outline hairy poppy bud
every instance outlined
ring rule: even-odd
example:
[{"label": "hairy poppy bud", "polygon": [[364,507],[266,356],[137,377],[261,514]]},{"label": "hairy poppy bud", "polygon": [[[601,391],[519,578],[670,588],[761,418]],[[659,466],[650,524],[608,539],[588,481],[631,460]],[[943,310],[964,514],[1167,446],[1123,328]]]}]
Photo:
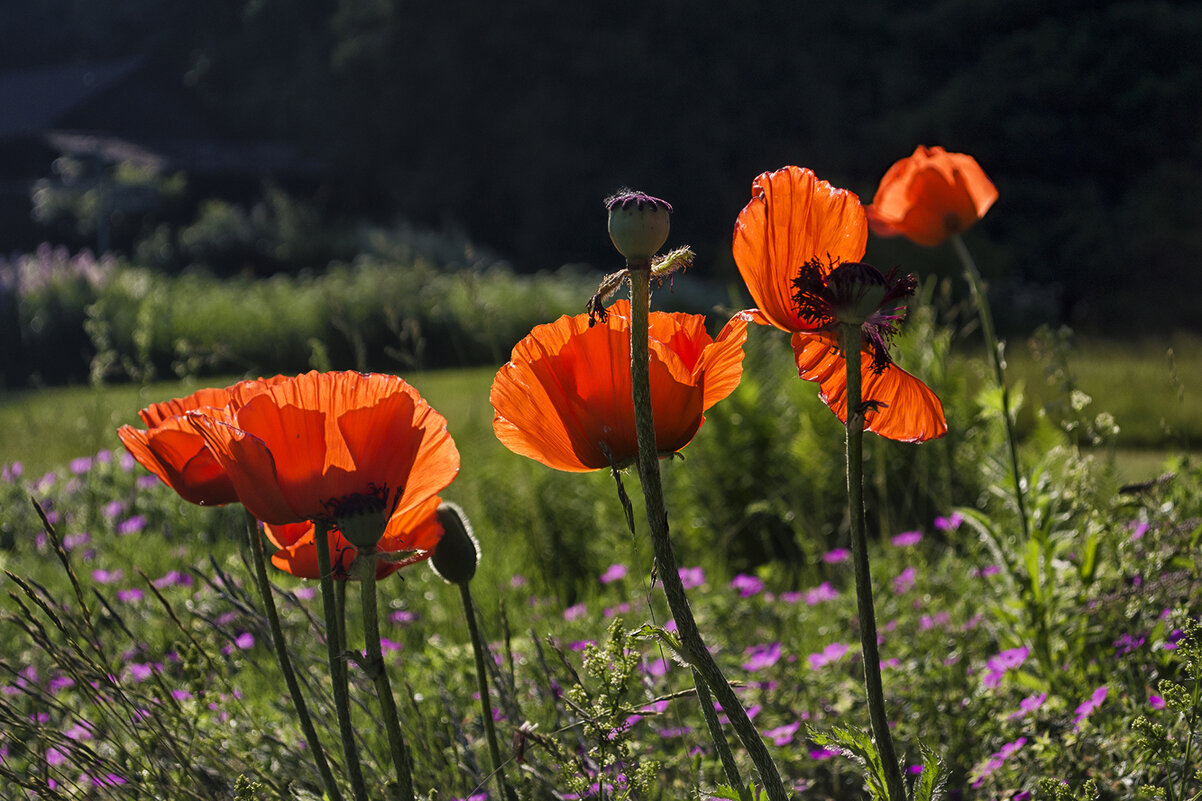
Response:
[{"label": "hairy poppy bud", "polygon": [[462,509],[454,503],[443,502],[437,509],[437,517],[444,530],[443,536],[435,548],[431,563],[438,574],[447,582],[461,584],[469,582],[475,573],[479,557],[479,548],[468,521]]},{"label": "hairy poppy bud", "polygon": [[665,201],[640,192],[624,190],[605,200],[608,213],[608,228],[611,240],[618,251],[630,262],[649,262],[667,240],[670,227],[669,216],[673,208]]}]

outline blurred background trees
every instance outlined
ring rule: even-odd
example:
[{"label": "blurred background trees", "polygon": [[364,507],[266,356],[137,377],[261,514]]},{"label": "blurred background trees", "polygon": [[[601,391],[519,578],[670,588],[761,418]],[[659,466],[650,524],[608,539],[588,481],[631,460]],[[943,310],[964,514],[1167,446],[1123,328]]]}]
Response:
[{"label": "blurred background trees", "polygon": [[[1193,300],[1202,288],[1202,213],[1193,201],[1202,191],[1202,4],[1152,1],[947,0],[922,4],[883,0],[853,3],[707,2],[615,0],[599,5],[552,1],[419,3],[402,0],[123,0],[42,0],[9,10],[0,70],[145,54],[162,73],[199,98],[233,135],[287,139],[330,168],[326,185],[302,198],[321,219],[411,220],[434,228],[453,224],[529,272],[576,261],[612,267],[599,201],[623,184],[666,196],[676,207],[673,242],[689,242],[699,251],[698,273],[717,279],[733,277],[728,234],[754,175],[791,162],[870,198],[883,171],[921,143],[972,153],[997,183],[1002,197],[970,240],[1001,308],[1002,325],[1015,329],[1049,321],[1099,329],[1124,324],[1199,327]],[[957,273],[949,253],[921,250],[904,242],[873,241],[868,259],[925,273]]]}]

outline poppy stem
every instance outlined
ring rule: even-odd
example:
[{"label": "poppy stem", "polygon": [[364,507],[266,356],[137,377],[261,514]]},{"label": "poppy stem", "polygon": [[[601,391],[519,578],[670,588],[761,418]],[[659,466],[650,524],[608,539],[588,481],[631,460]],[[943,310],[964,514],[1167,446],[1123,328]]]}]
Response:
[{"label": "poppy stem", "polygon": [[867,543],[863,495],[863,436],[865,420],[862,401],[861,350],[861,327],[857,324],[840,324],[840,345],[845,355],[846,373],[846,455],[851,541],[865,682],[871,725],[879,756],[890,801],[906,801],[906,792],[889,727],[883,692]]},{"label": "poppy stem", "polygon": [[505,801],[516,801],[516,796],[507,781],[504,771],[503,762],[497,741],[490,699],[486,659],[487,647],[483,640],[478,627],[468,581],[462,581],[459,585],[467,623],[475,657],[477,679],[483,722],[493,768],[501,798]]},{"label": "poppy stem", "polygon": [[329,524],[318,519],[315,524],[315,537],[325,619],[328,657],[334,699],[348,775],[356,801],[368,801],[368,794],[361,767],[351,718],[347,680],[347,669],[339,641],[340,629],[335,599],[333,571],[329,548]]},{"label": "poppy stem", "polygon": [[356,561],[356,567],[359,572],[366,655],[362,668],[374,684],[384,721],[395,771],[400,790],[400,798],[404,801],[415,801],[409,754],[400,728],[398,711],[383,657],[377,605],[376,578],[376,549],[361,548]]},{"label": "poppy stem", "polygon": [[1009,392],[1005,377],[1004,344],[997,339],[990,308],[979,271],[960,234],[953,234],[950,239],[961,262],[979,315],[982,331],[995,373],[995,379],[1001,393],[1002,415],[1006,430],[1011,469],[1018,514],[1021,523],[1024,544],[1031,540],[1018,454],[1017,440],[1011,415]]},{"label": "poppy stem", "polygon": [[760,775],[762,785],[770,801],[787,801],[788,797],[780,775],[765,744],[721,670],[704,644],[689,605],[679,574],[671,542],[660,474],[651,399],[649,372],[649,342],[650,262],[627,259],[631,289],[631,358],[632,388],[638,446],[638,466],[658,574],[681,639],[684,655],[696,673],[700,675],[722,706]]},{"label": "poppy stem", "polygon": [[332,801],[342,801],[342,797],[329,766],[296,677],[287,648],[267,572],[263,544],[257,520],[247,512],[246,518],[248,539],[253,560],[256,584],[264,606],[277,659],[308,746],[320,775],[326,796]]}]

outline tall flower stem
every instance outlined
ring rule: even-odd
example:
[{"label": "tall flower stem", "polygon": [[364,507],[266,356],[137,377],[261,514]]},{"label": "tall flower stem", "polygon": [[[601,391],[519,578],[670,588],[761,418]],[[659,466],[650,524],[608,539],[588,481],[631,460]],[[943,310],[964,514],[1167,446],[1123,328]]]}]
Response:
[{"label": "tall flower stem", "polygon": [[466,618],[475,658],[478,687],[483,722],[494,774],[497,781],[500,798],[506,801],[516,801],[516,796],[507,781],[504,771],[502,758],[498,744],[493,719],[487,675],[486,654],[487,649],[478,627],[468,581],[459,583]]},{"label": "tall flower stem", "polygon": [[356,566],[359,573],[366,654],[366,658],[362,666],[374,685],[381,709],[402,801],[413,801],[415,797],[408,752],[400,729],[399,715],[383,658],[378,616],[376,584],[376,554],[374,550],[360,549]]},{"label": "tall flower stem", "polygon": [[986,346],[990,355],[996,382],[1001,392],[1002,414],[1007,436],[1011,470],[1018,513],[1022,528],[1024,544],[1031,538],[1022,483],[1016,436],[1011,415],[1008,387],[1005,378],[1005,366],[1002,354],[1002,346],[997,339],[992,316],[982,279],[973,259],[960,234],[953,234],[950,239],[964,269],[965,278],[969,285],[976,305]]},{"label": "tall flower stem", "polygon": [[779,773],[762,739],[732,688],[704,644],[692,613],[680,579],[670,537],[659,468],[649,380],[649,343],[650,261],[628,260],[631,295],[631,367],[638,450],[638,465],[658,574],[679,632],[684,653],[691,666],[704,680],[722,706],[760,775],[761,782],[771,801],[785,801],[788,797]]},{"label": "tall flower stem", "polygon": [[296,677],[287,648],[266,569],[266,563],[262,540],[256,519],[248,513],[246,517],[249,545],[253,560],[256,583],[266,614],[277,659],[309,749],[319,773],[326,795],[330,801],[342,801],[342,797],[329,766]]},{"label": "tall flower stem", "polygon": [[862,407],[861,372],[861,330],[859,325],[846,323],[839,326],[841,346],[844,351],[847,375],[846,406],[847,411],[846,432],[847,487],[849,502],[852,550],[862,653],[871,726],[885,775],[886,786],[890,801],[906,801],[905,789],[888,724],[881,675],[876,624],[866,537],[863,492],[863,445],[864,419]]},{"label": "tall flower stem", "polygon": [[368,794],[361,767],[352,723],[346,677],[347,670],[339,640],[340,627],[335,600],[334,580],[329,550],[329,525],[319,519],[315,524],[315,536],[326,627],[326,635],[329,666],[335,705],[347,770],[355,801],[368,801]]}]

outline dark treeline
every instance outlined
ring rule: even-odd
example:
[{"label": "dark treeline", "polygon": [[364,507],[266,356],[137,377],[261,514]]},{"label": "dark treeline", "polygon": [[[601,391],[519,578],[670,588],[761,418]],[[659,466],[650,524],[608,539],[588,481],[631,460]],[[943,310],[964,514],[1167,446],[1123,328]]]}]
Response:
[{"label": "dark treeline", "polygon": [[[1012,325],[1046,319],[1102,328],[1114,322],[1199,326],[1192,305],[1202,287],[1202,222],[1195,199],[1202,193],[1202,3],[990,0],[820,2],[613,0],[603,3],[362,0],[41,0],[11,12],[0,67],[149,51],[241,132],[288,137],[335,167],[340,183],[330,197],[339,211],[385,219],[400,214],[426,225],[453,222],[531,271],[577,261],[608,268],[615,261],[604,233],[601,198],[625,184],[666,197],[676,206],[672,243],[691,242],[700,254],[698,269],[713,277],[730,277],[729,232],[756,173],[796,163],[869,199],[886,167],[921,143],[973,153],[996,182],[1002,199],[969,240]],[[893,242],[873,242],[869,258],[923,272],[956,273],[950,254]]]}]

